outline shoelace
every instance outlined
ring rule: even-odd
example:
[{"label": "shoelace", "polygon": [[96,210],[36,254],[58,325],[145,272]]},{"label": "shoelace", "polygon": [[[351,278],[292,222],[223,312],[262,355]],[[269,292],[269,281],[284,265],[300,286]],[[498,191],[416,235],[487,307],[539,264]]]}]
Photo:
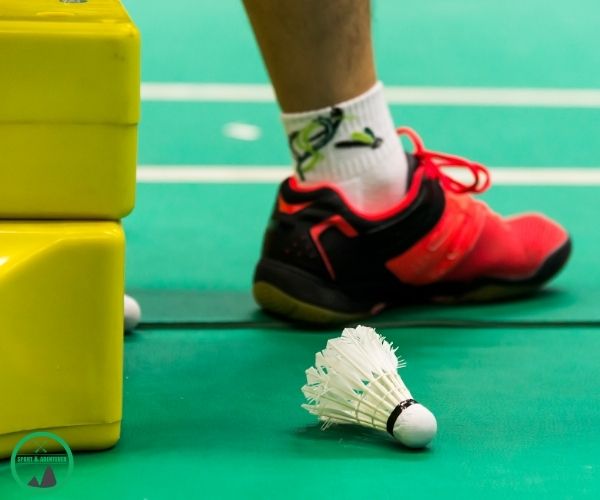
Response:
[{"label": "shoelace", "polygon": [[[422,140],[418,134],[412,129],[408,127],[399,127],[396,131],[399,136],[406,135],[410,140],[414,147],[413,155],[419,160],[419,164],[425,169],[425,175],[429,178],[434,179],[438,179],[443,188],[447,189],[455,193],[482,193],[489,187],[491,182],[489,172],[485,166],[458,156],[429,150],[426,149]],[[469,184],[462,183],[442,171],[446,167],[463,167],[469,170],[473,176],[473,182]]]}]

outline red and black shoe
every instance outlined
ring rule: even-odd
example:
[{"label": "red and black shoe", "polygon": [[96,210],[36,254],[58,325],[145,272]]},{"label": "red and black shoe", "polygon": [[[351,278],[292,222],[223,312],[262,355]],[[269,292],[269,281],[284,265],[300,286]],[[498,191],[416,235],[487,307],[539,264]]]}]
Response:
[{"label": "red and black shoe", "polygon": [[[426,150],[417,134],[409,128],[400,128],[397,133],[408,135],[416,148],[408,157],[411,171],[410,190],[397,206],[379,215],[367,215],[355,209],[335,186],[304,187],[292,177],[283,182],[266,233],[261,258],[255,270],[253,293],[258,304],[267,311],[294,320],[315,323],[346,322],[374,315],[385,308],[420,301],[484,301],[523,295],[534,291],[558,273],[569,257],[571,246],[569,235],[560,225],[542,215],[532,214],[503,218],[495,213],[483,202],[468,195],[484,191],[489,185],[489,172],[481,165],[456,156]],[[466,168],[473,174],[473,183],[466,185],[446,175],[442,169],[449,166]]]}]

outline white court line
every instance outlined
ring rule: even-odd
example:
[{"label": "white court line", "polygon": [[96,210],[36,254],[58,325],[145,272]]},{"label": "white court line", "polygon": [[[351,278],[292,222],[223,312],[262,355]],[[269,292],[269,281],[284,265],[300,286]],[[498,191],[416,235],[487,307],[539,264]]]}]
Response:
[{"label": "white court line", "polygon": [[[590,89],[524,88],[446,87],[387,86],[385,91],[389,104],[435,105],[454,106],[494,106],[584,108],[600,108],[600,90]],[[223,102],[271,102],[275,100],[271,85],[257,84],[178,83],[167,83],[147,82],[142,84],[141,91],[142,99],[146,101]]]},{"label": "white court line", "polygon": [[[214,183],[237,184],[267,184],[279,182],[291,174],[292,168],[288,166],[220,165],[189,165],[185,166],[151,165],[138,166],[137,177],[139,183],[164,183],[195,184]],[[496,167],[490,169],[493,184],[499,185],[579,186],[600,186],[600,167]],[[470,178],[464,171],[448,169],[450,174],[459,179],[466,181]]]}]

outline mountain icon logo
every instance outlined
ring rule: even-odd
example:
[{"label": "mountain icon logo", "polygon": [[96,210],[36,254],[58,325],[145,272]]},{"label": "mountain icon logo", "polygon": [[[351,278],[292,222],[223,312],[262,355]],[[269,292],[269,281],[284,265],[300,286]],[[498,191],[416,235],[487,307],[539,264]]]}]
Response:
[{"label": "mountain icon logo", "polygon": [[41,484],[37,479],[35,475],[27,484],[31,487],[46,488],[50,488],[56,486],[57,482],[54,472],[51,466],[48,466],[44,472]]}]

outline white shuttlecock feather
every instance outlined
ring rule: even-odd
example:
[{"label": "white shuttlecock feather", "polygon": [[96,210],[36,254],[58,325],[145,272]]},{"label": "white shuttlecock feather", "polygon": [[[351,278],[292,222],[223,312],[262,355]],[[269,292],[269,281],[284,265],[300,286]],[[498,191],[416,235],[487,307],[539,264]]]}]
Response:
[{"label": "white shuttlecock feather", "polygon": [[396,356],[396,349],[373,329],[365,326],[344,329],[341,336],[328,341],[326,348],[315,355],[315,366],[306,370],[307,382],[301,389],[308,402],[301,406],[324,421],[324,429],[333,424],[356,424],[388,432],[405,445],[411,447],[424,447],[433,439],[437,431],[437,421],[428,409],[416,402],[398,374],[398,370],[406,364]]}]

